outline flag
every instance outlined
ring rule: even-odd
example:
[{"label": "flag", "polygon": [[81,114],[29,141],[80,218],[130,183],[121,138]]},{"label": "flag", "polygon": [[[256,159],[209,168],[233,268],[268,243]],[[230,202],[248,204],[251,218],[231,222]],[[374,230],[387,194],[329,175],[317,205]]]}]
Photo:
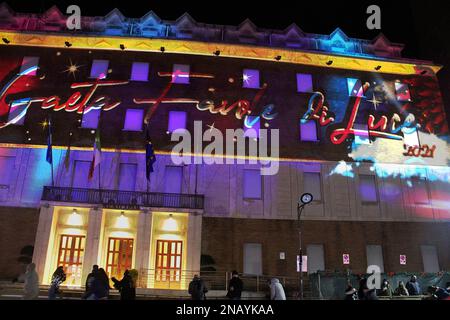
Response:
[{"label": "flag", "polygon": [[53,163],[52,150],[52,133],[51,124],[51,120],[49,117],[48,124],[48,134],[47,141],[48,147],[47,145],[46,161],[50,164],[52,165]]},{"label": "flag", "polygon": [[69,138],[69,142],[67,150],[65,155],[64,164],[66,171],[69,169],[70,165],[70,160],[71,144],[72,133],[70,133]]},{"label": "flag", "polygon": [[155,164],[156,159],[154,151],[153,146],[150,140],[148,126],[146,128],[146,174],[147,180],[149,180],[150,174],[150,173],[154,171],[153,166],[154,162]]},{"label": "flag", "polygon": [[100,131],[101,130],[97,129],[96,134],[94,146],[94,150],[93,159],[91,163],[89,174],[89,179],[90,181],[93,177],[94,171],[96,167],[100,164],[101,160],[101,146],[100,135]]}]

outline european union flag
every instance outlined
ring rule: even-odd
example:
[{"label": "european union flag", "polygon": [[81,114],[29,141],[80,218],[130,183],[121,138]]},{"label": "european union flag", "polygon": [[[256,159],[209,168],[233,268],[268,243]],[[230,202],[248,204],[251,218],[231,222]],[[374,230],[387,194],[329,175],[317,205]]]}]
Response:
[{"label": "european union flag", "polygon": [[150,176],[150,173],[154,171],[153,166],[153,165],[156,161],[156,159],[152,143],[150,140],[148,126],[148,124],[145,131],[146,139],[146,176],[148,180]]}]

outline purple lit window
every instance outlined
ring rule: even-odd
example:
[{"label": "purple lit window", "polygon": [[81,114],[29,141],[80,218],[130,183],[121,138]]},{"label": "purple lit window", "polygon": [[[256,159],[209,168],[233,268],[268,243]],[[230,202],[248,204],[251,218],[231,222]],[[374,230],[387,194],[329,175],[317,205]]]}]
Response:
[{"label": "purple lit window", "polygon": [[142,129],[144,113],[144,110],[138,109],[127,109],[125,118],[125,122],[123,130],[126,131],[141,131]]},{"label": "purple lit window", "polygon": [[256,139],[259,138],[260,124],[260,117],[258,116],[247,116],[246,119],[244,123],[244,137],[252,138]]},{"label": "purple lit window", "polygon": [[408,84],[397,82],[395,82],[395,85],[396,97],[398,101],[411,101],[411,97],[409,88]]},{"label": "purple lit window", "polygon": [[182,84],[189,84],[190,82],[190,67],[189,65],[179,64],[174,64],[173,66],[172,77],[172,81],[173,83]]},{"label": "purple lit window", "polygon": [[186,129],[187,117],[187,113],[183,111],[170,111],[169,114],[168,131],[171,133],[176,130],[179,129]]},{"label": "purple lit window", "polygon": [[250,88],[259,89],[260,87],[260,77],[259,70],[251,69],[244,69],[243,72],[243,87],[246,88]]},{"label": "purple lit window", "polygon": [[100,109],[89,109],[88,112],[83,114],[83,116],[81,126],[83,128],[95,129],[99,126],[98,125],[100,114]]},{"label": "purple lit window", "polygon": [[378,197],[376,187],[375,176],[369,175],[360,175],[359,178],[359,191],[361,199],[362,202],[371,203],[373,203],[378,202]]},{"label": "purple lit window", "polygon": [[135,191],[136,180],[137,170],[137,164],[121,163],[119,169],[119,174],[118,189],[124,191]]},{"label": "purple lit window", "polygon": [[364,93],[362,85],[361,80],[353,78],[347,78],[347,79],[348,90],[349,96],[356,97],[363,97],[364,95]]},{"label": "purple lit window", "polygon": [[305,192],[309,193],[313,195],[313,200],[316,201],[321,201],[322,196],[321,179],[321,174],[318,172],[304,172],[303,175],[303,192]]},{"label": "purple lit window", "polygon": [[[177,166],[167,166],[165,167],[164,178],[164,192],[167,193],[172,193],[181,194],[182,189],[183,173],[183,167]],[[173,201],[177,199],[172,199],[172,201]]]},{"label": "purple lit window", "polygon": [[149,69],[149,63],[138,62],[134,62],[132,65],[131,78],[132,81],[148,81]]},{"label": "purple lit window", "polygon": [[26,107],[29,101],[29,99],[24,99],[26,100],[18,100],[11,103],[9,112],[8,117],[8,122],[10,122],[16,125],[23,125],[24,123],[26,112]]},{"label": "purple lit window", "polygon": [[109,61],[107,60],[93,60],[90,74],[90,78],[100,79],[104,79],[107,77],[108,71]]},{"label": "purple lit window", "polygon": [[262,193],[262,178],[259,170],[244,170],[243,175],[243,198],[246,199],[261,199]]},{"label": "purple lit window", "polygon": [[316,142],[318,141],[317,130],[317,126],[316,121],[312,120],[307,121],[301,120],[300,121],[300,137],[301,141],[310,142]]},{"label": "purple lit window", "polygon": [[306,93],[314,92],[313,91],[312,74],[304,74],[298,73],[297,76],[297,92]]},{"label": "purple lit window", "polygon": [[20,70],[20,74],[34,76],[37,74],[37,70],[39,65],[39,57],[29,56],[25,56],[22,61],[21,67]]}]

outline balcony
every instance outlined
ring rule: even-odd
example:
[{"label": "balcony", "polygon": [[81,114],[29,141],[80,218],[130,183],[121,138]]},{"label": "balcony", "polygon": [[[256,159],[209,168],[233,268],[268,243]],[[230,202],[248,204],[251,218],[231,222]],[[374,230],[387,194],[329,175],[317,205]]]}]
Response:
[{"label": "balcony", "polygon": [[96,204],[101,205],[105,208],[128,210],[137,210],[141,207],[176,208],[189,209],[204,209],[204,195],[199,195],[160,193],[150,193],[129,191],[90,189],[63,187],[53,187],[45,186],[43,192],[42,201],[67,202],[73,203]]}]

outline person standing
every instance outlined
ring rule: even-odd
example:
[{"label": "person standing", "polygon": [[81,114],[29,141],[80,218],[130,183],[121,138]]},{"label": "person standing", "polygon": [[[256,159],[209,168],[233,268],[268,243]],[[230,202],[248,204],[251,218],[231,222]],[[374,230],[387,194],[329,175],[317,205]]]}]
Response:
[{"label": "person standing", "polygon": [[407,282],[406,287],[410,296],[416,296],[421,294],[421,291],[419,283],[417,282],[417,278],[414,274],[412,277],[411,275],[410,281]]},{"label": "person standing", "polygon": [[232,277],[229,281],[227,296],[229,298],[232,300],[241,300],[241,298],[243,287],[243,282],[240,278],[238,272],[234,270],[232,273]]},{"label": "person standing", "polygon": [[395,290],[394,295],[397,296],[409,296],[409,293],[405,286],[404,282],[400,280],[398,288]]},{"label": "person standing", "polygon": [[121,296],[121,300],[135,300],[136,296],[136,285],[129,271],[127,269],[124,273],[122,280],[118,280],[114,277],[112,277],[112,280],[116,289],[119,290]]},{"label": "person standing", "polygon": [[286,300],[286,297],[284,289],[282,285],[279,280],[280,279],[274,278],[272,278],[270,282],[270,299],[273,300]]},{"label": "person standing", "polygon": [[55,271],[52,276],[51,284],[48,293],[48,297],[51,301],[52,300],[56,299],[56,295],[60,293],[60,286],[66,279],[66,275],[62,266],[59,266]]},{"label": "person standing", "polygon": [[350,284],[349,284],[345,292],[345,296],[344,300],[353,301],[358,300],[358,294],[356,289]]},{"label": "person standing", "polygon": [[88,297],[87,293],[91,291],[92,286],[99,269],[98,265],[93,265],[93,267],[91,273],[89,273],[86,279],[85,286],[85,292],[84,297],[86,298]]},{"label": "person standing", "polygon": [[206,300],[206,295],[205,295],[208,291],[204,282],[200,277],[196,274],[191,282],[190,282],[188,291],[191,296],[192,300]]},{"label": "person standing", "polygon": [[392,297],[393,293],[393,292],[390,285],[389,281],[386,279],[384,279],[378,294],[378,296],[385,297]]},{"label": "person standing", "polygon": [[38,298],[39,294],[39,278],[37,273],[35,269],[36,267],[34,263],[30,263],[27,267],[27,268],[24,279],[25,280],[24,289],[24,294],[23,299],[26,300],[34,300]]}]

